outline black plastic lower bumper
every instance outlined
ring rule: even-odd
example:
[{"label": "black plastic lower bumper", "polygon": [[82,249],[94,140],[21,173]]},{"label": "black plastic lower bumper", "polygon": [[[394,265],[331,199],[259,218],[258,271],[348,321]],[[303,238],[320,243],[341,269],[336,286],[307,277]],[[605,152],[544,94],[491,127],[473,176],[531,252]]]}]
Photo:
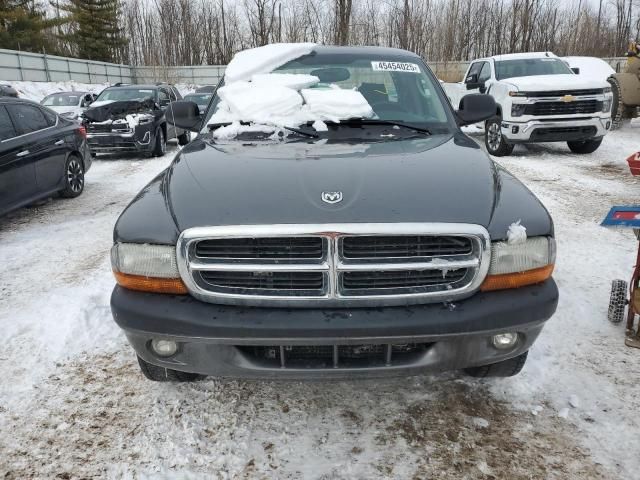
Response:
[{"label": "black plastic lower bumper", "polygon": [[[112,313],[117,324],[124,329],[130,342],[138,354],[147,361],[167,368],[223,376],[269,378],[314,378],[419,374],[428,371],[446,370],[490,363],[515,356],[529,349],[545,323],[555,312],[559,292],[553,279],[541,284],[514,290],[480,293],[452,305],[436,304],[380,308],[322,309],[293,309],[240,307],[203,303],[189,296],[175,296],[135,292],[116,287],[113,292],[111,302]],[[409,363],[337,368],[282,368],[247,355],[241,346],[357,345],[405,344],[415,342],[429,346]],[[489,344],[493,334],[502,332],[517,332],[521,339],[510,351],[498,351]],[[158,357],[151,349],[151,339],[174,339],[179,345],[178,353],[169,358]]]}]

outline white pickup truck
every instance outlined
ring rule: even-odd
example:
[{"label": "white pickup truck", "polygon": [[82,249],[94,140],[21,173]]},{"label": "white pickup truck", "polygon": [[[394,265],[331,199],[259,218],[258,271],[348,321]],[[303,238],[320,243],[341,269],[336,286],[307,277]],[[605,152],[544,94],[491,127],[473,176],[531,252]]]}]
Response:
[{"label": "white pickup truck", "polygon": [[611,125],[611,112],[612,96],[609,84],[605,80],[577,75],[566,62],[549,52],[538,52],[501,55],[471,61],[461,84],[444,84],[445,90],[455,107],[462,95],[469,93],[486,93],[494,98],[498,107],[495,117],[485,123],[485,144],[489,153],[496,156],[510,155],[516,143],[553,142],[567,142],[569,148],[576,153],[591,153],[597,149]]}]

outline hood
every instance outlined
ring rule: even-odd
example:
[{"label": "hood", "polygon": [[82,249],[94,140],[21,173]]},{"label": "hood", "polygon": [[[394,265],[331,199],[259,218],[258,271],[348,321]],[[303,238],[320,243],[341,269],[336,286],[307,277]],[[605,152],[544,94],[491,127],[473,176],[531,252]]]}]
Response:
[{"label": "hood", "polygon": [[[426,138],[389,141],[378,143],[333,143],[325,141],[252,144],[248,145],[235,141],[223,146],[199,138],[185,147],[167,172],[164,196],[179,231],[195,226],[296,223],[401,222],[455,222],[488,225],[491,219],[498,189],[495,165],[476,143],[460,133],[453,135],[435,135]],[[322,202],[322,192],[342,192],[343,200],[335,205]]]},{"label": "hood", "polygon": [[152,99],[148,99],[143,101],[121,101],[95,102],[84,112],[83,116],[88,120],[92,122],[103,122],[109,120],[123,119],[128,115],[140,113],[162,113],[162,110],[160,110]]},{"label": "hood", "polygon": [[542,75],[510,78],[502,81],[505,83],[510,84],[522,91],[547,91],[570,90],[604,88],[609,86],[606,81],[592,78],[586,78],[582,76],[573,74],[558,74],[554,75]]}]

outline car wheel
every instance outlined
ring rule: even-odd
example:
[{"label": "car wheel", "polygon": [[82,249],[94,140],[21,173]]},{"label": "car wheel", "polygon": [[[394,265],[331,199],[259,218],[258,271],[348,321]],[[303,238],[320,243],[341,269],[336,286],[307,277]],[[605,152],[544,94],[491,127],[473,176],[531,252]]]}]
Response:
[{"label": "car wheel", "polygon": [[614,280],[612,283],[607,319],[611,322],[617,324],[623,321],[627,302],[627,283],[623,280]]},{"label": "car wheel", "polygon": [[65,184],[64,188],[61,192],[61,196],[68,198],[73,198],[78,196],[84,191],[84,166],[82,160],[78,157],[72,154],[67,160],[65,166]]},{"label": "car wheel", "polygon": [[465,373],[473,377],[481,378],[490,377],[509,377],[517,375],[523,368],[527,359],[528,351],[527,351],[517,356],[500,362],[476,367],[472,367],[464,369]]},{"label": "car wheel", "polygon": [[166,139],[162,128],[158,127],[156,131],[154,136],[155,140],[154,147],[152,155],[157,157],[162,156],[166,153]]},{"label": "car wheel", "polygon": [[179,145],[183,146],[189,143],[190,139],[190,132],[184,132],[184,133],[180,135],[177,137],[178,143]]},{"label": "car wheel", "polygon": [[187,372],[183,372],[154,365],[145,361],[141,357],[137,356],[138,362],[143,375],[149,380],[161,382],[190,382],[203,379],[205,376],[198,374]]},{"label": "car wheel", "polygon": [[506,156],[511,154],[515,145],[507,143],[501,132],[501,117],[495,117],[487,121],[485,131],[485,143],[488,153],[495,156]]},{"label": "car wheel", "polygon": [[614,75],[606,79],[611,86],[612,95],[611,120],[611,131],[619,128],[623,125],[625,120],[632,118],[636,116],[636,108],[625,105],[622,100],[621,89],[620,83]]},{"label": "car wheel", "polygon": [[598,149],[602,142],[602,138],[597,140],[575,141],[571,141],[567,142],[569,149],[573,152],[579,154],[587,154],[592,153]]}]

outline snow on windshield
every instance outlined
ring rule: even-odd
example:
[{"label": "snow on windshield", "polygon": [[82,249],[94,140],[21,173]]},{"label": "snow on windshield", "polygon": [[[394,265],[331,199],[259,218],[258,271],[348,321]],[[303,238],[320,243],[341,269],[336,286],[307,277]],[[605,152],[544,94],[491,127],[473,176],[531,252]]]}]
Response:
[{"label": "snow on windshield", "polygon": [[317,44],[313,43],[276,43],[246,50],[236,53],[225,69],[225,83],[228,84],[243,80],[249,80],[254,74],[270,72],[290,61],[310,53]]},{"label": "snow on windshield", "polygon": [[225,85],[217,90],[220,101],[213,115],[209,120],[208,125],[225,124],[214,130],[214,138],[229,139],[245,132],[275,133],[285,127],[295,127],[310,122],[316,131],[326,131],[325,121],[337,122],[351,118],[370,118],[374,116],[373,110],[363,95],[355,90],[342,89],[336,85],[319,85],[320,79],[314,75],[289,73],[270,73],[274,70],[290,61],[310,53],[316,44],[312,43],[301,43],[297,44],[273,44],[243,51],[236,54],[225,71]]},{"label": "snow on windshield", "polygon": [[[319,78],[304,74],[263,74],[249,82],[244,81],[236,82],[217,89],[220,100],[217,109],[209,121],[209,125],[222,124],[233,124],[220,127],[214,131],[215,138],[231,138],[245,132],[253,132],[274,133],[282,127],[295,127],[311,121],[317,131],[326,131],[325,120],[336,122],[351,118],[371,118],[374,114],[373,110],[362,94],[355,90],[342,89],[334,85],[328,88],[301,88],[319,83]],[[250,123],[250,126],[242,126],[241,122]]]}]

